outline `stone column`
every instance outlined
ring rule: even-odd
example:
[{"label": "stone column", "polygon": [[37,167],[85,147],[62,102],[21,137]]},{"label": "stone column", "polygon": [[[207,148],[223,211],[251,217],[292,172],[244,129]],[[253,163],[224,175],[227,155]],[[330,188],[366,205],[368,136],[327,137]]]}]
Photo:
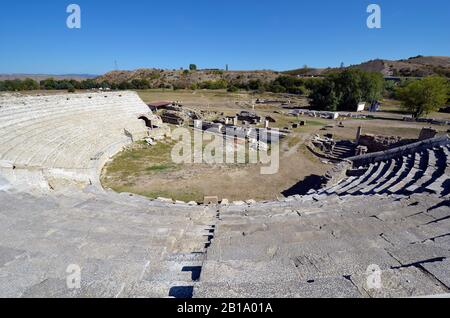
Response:
[{"label": "stone column", "polygon": [[202,130],[202,120],[194,120],[194,128],[197,129]]},{"label": "stone column", "polygon": [[362,133],[362,128],[360,125],[357,130],[356,141],[357,144],[359,144],[360,137]]}]

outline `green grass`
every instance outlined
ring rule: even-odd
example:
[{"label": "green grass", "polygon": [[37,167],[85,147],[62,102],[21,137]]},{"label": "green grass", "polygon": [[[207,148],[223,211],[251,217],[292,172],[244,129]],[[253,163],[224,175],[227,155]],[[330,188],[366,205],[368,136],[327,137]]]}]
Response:
[{"label": "green grass", "polygon": [[174,142],[170,141],[171,142],[162,142],[150,147],[144,142],[138,142],[132,147],[125,150],[118,154],[111,163],[106,166],[107,174],[112,175],[118,174],[123,178],[130,176],[142,174],[146,174],[154,172],[171,171],[178,169],[178,165],[173,164],[170,155]]},{"label": "green grass", "polygon": [[306,119],[306,126],[322,126],[327,125],[327,122],[323,121],[314,120],[310,120]]},{"label": "green grass", "polygon": [[156,165],[149,167],[148,166],[145,170],[149,172],[160,172],[164,171],[173,170],[174,169],[174,165],[166,164],[162,164],[160,165]]}]

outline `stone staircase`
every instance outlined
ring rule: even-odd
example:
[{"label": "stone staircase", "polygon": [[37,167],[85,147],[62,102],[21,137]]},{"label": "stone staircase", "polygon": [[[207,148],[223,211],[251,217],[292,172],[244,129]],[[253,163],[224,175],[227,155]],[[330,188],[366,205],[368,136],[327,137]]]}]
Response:
[{"label": "stone staircase", "polygon": [[[214,211],[202,206],[193,207],[186,204],[170,204],[128,195],[123,195],[91,189],[92,191],[59,193],[38,197],[25,193],[0,192],[0,232],[0,297],[187,297],[192,291],[201,271],[205,253],[205,247],[209,242],[215,219]],[[81,289],[67,289],[66,281],[68,274],[66,270],[73,263],[81,268]]]}]

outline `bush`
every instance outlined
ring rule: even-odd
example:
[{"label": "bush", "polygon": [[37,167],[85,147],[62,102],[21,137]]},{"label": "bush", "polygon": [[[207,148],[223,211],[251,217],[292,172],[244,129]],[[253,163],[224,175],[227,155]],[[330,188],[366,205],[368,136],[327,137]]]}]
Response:
[{"label": "bush", "polygon": [[229,92],[238,92],[239,90],[239,88],[233,85],[234,86],[230,86],[227,90]]},{"label": "bush", "polygon": [[222,80],[209,81],[205,81],[199,84],[199,87],[202,89],[209,89],[214,90],[221,89],[225,89],[228,87],[228,83],[226,80],[220,79]]},{"label": "bush", "polygon": [[0,91],[20,91],[35,90],[39,89],[39,84],[35,81],[31,79],[27,78],[28,79],[20,80],[18,79],[14,80],[10,80],[0,81]]},{"label": "bush", "polygon": [[253,80],[249,81],[248,86],[249,89],[251,90],[260,91],[264,91],[265,89],[264,84],[261,80],[257,79],[259,80]]},{"label": "bush", "polygon": [[133,79],[130,84],[129,89],[146,89],[150,88],[150,84],[147,80],[143,79]]}]

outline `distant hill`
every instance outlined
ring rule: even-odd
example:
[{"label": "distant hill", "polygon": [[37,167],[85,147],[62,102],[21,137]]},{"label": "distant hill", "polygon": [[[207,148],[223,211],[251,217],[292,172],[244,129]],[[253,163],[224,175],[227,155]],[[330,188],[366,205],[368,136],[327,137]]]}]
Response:
[{"label": "distant hill", "polygon": [[350,68],[357,68],[367,71],[378,72],[386,76],[411,77],[422,77],[430,75],[440,75],[450,77],[450,57],[446,56],[419,56],[407,59],[399,60],[388,60],[378,59],[369,61],[359,64],[341,68],[313,68],[307,67],[281,72],[266,70],[242,71],[227,71],[216,69],[206,69],[194,71],[182,70],[166,70],[151,68],[146,68],[129,71],[112,71],[100,76],[88,74],[65,74],[61,75],[39,74],[0,74],[0,80],[7,80],[31,78],[38,81],[52,77],[59,80],[70,79],[81,80],[90,79],[94,79],[98,82],[106,81],[117,84],[134,80],[146,80],[150,82],[151,87],[170,87],[187,88],[194,84],[198,84],[207,81],[217,81],[224,80],[228,83],[241,83],[246,84],[252,81],[259,80],[266,83],[272,81],[281,75],[303,76],[307,77],[316,76],[322,76],[332,72]]},{"label": "distant hill", "polygon": [[0,81],[5,80],[13,80],[18,79],[22,80],[26,78],[30,78],[37,81],[46,80],[44,79],[53,78],[59,80],[71,80],[69,79],[79,80],[92,79],[98,77],[98,75],[88,74],[64,74],[60,75],[42,74],[0,74]]},{"label": "distant hill", "polygon": [[283,72],[283,73],[287,75],[298,76],[319,76],[325,74],[327,70],[330,70],[330,68],[326,69],[315,68],[303,67],[303,68],[291,70]]},{"label": "distant hill", "polygon": [[437,74],[450,77],[450,57],[418,56],[410,59],[394,61],[377,59],[359,64],[341,68],[315,68],[305,67],[293,70],[282,72],[278,72],[269,70],[243,71],[237,71],[211,70],[211,69],[192,71],[184,70],[165,70],[148,68],[129,71],[112,71],[96,78],[98,82],[106,81],[117,84],[134,80],[146,80],[150,83],[151,87],[169,87],[188,88],[193,84],[197,84],[207,81],[215,81],[224,80],[228,83],[241,83],[246,84],[252,81],[259,80],[266,83],[272,81],[281,75],[287,75],[304,77],[318,76],[322,76],[332,72],[350,68],[357,68],[373,72],[378,72],[386,76],[416,77],[420,77]]},{"label": "distant hill", "polygon": [[225,80],[230,83],[234,82],[247,83],[254,80],[260,80],[264,82],[271,81],[277,78],[281,74],[278,72],[268,70],[254,71],[235,71],[213,70],[209,69],[192,71],[182,70],[141,69],[131,71],[113,71],[105,74],[97,78],[97,82],[106,81],[118,84],[125,81],[140,80],[144,79],[149,81],[152,87],[176,86],[181,88],[207,81],[212,81]]},{"label": "distant hill", "polygon": [[[342,69],[355,68],[373,72],[378,72],[386,76],[413,77],[422,77],[432,75],[440,75],[450,77],[450,57],[444,56],[417,56],[408,59],[398,60],[388,60],[378,59],[369,61],[359,64],[350,66]],[[311,76],[324,75],[333,71],[338,71],[342,68],[329,68],[323,69],[304,68],[300,69],[283,72],[286,74],[304,76]]]},{"label": "distant hill", "polygon": [[422,77],[432,75],[441,75],[450,77],[450,57],[420,56],[407,59],[395,61],[389,60],[379,60],[381,59],[366,62],[358,65],[350,66],[368,71],[379,72],[386,76]]}]

